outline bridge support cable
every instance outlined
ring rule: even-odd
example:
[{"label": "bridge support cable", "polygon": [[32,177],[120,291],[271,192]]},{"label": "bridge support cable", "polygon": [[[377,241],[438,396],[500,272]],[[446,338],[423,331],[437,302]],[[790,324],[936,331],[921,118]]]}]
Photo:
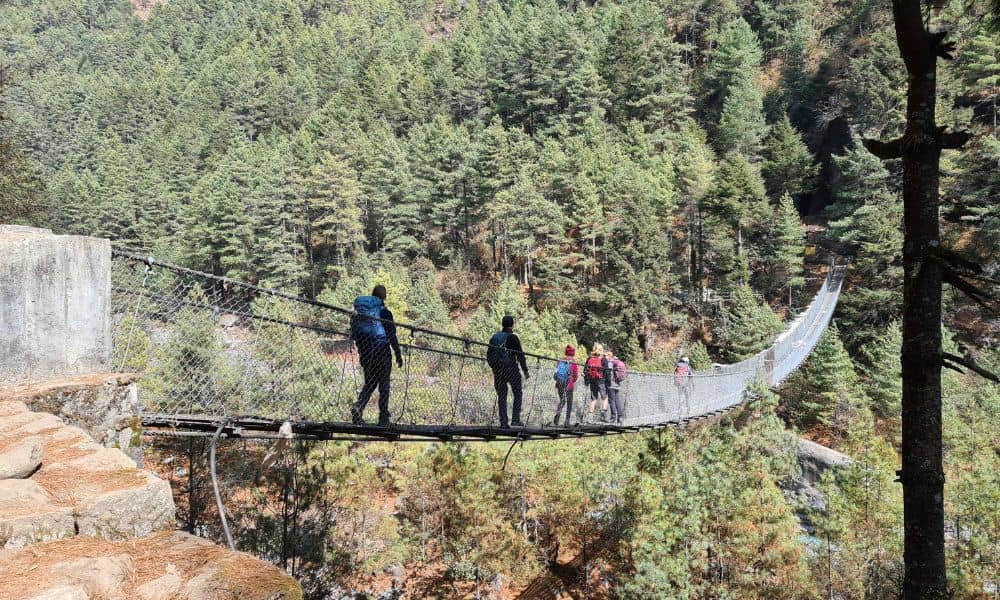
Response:
[{"label": "bridge support cable", "polygon": [[211,438],[209,456],[210,475],[212,483],[214,495],[228,547],[235,552],[236,549],[229,526],[219,487],[216,469],[216,448],[219,436],[227,424],[222,421]]},{"label": "bridge support cable", "polygon": [[[625,415],[621,425],[604,424],[563,427],[551,423],[548,407],[554,410],[559,401],[550,374],[559,359],[526,352],[531,380],[523,381],[522,429],[501,429],[492,370],[485,364],[486,343],[397,322],[403,365],[400,369],[388,349],[358,349],[350,337],[350,310],[116,251],[113,259],[114,364],[126,364],[139,372],[144,423],[148,427],[192,431],[215,430],[221,417],[230,421],[219,436],[249,436],[250,430],[266,435],[288,420],[296,436],[311,439],[339,438],[426,441],[544,439],[623,433],[686,423],[725,412],[741,404],[754,381],[771,387],[780,383],[805,360],[825,330],[838,300],[845,267],[832,267],[811,303],[766,350],[743,361],[696,372],[679,383],[673,373],[630,372],[621,389]],[[380,389],[389,389],[388,422],[378,423]],[[370,398],[359,423],[351,412],[360,399]]]}]

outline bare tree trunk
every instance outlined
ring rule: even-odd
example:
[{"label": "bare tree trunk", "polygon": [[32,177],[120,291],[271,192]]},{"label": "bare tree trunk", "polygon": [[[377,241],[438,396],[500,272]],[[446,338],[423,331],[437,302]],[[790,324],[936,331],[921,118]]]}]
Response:
[{"label": "bare tree trunk", "polygon": [[944,33],[930,33],[925,29],[920,0],[892,0],[897,43],[908,74],[906,129],[902,138],[886,143],[866,139],[866,147],[882,159],[902,158],[903,164],[904,240],[903,257],[904,279],[902,335],[902,469],[899,474],[904,496],[904,599],[943,599],[948,597],[944,545],[944,478],[942,460],[941,376],[942,354],[941,319],[942,263],[936,259],[940,249],[939,228],[939,162],[942,148],[959,148],[968,138],[967,133],[945,134],[935,123],[937,57],[950,58],[951,45],[943,43]]}]

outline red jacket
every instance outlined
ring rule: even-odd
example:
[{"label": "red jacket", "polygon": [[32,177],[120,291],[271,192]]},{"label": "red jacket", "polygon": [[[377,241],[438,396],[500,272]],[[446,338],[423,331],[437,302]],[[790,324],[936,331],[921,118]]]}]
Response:
[{"label": "red jacket", "polygon": [[571,359],[562,359],[565,360],[569,360],[570,364],[570,368],[569,379],[567,386],[567,390],[570,391],[574,390],[575,386],[575,383],[579,376],[579,366]]}]

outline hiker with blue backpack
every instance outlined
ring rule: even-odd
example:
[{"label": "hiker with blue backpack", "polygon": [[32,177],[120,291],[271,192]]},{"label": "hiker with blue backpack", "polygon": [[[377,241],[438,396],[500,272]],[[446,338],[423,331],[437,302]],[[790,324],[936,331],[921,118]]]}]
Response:
[{"label": "hiker with blue backpack", "polygon": [[571,345],[566,345],[564,358],[558,361],[554,375],[556,389],[559,401],[552,424],[558,426],[563,406],[566,406],[564,426],[570,427],[573,399],[573,393],[576,381],[579,376],[579,367],[575,362],[575,348]]},{"label": "hiker with blue backpack", "polygon": [[[521,373],[518,369],[518,362],[526,380],[529,374],[524,353],[518,336],[513,333],[514,318],[508,314],[502,318],[501,325],[502,329],[491,337],[486,356],[487,363],[493,372],[495,389],[497,396],[500,427],[506,429],[510,427],[524,427],[520,419],[523,399]],[[513,408],[512,419],[508,425],[507,401],[508,385],[513,396]]]},{"label": "hiker with blue backpack", "polygon": [[360,296],[355,299],[354,306],[355,313],[351,320],[351,336],[357,347],[364,376],[364,382],[356,403],[352,406],[351,415],[353,424],[362,424],[364,410],[376,388],[379,392],[378,406],[379,410],[378,426],[386,427],[390,425],[389,401],[392,360],[390,349],[395,353],[397,366],[401,368],[403,364],[400,346],[392,313],[385,305],[387,294],[384,285],[376,285],[370,296]]}]

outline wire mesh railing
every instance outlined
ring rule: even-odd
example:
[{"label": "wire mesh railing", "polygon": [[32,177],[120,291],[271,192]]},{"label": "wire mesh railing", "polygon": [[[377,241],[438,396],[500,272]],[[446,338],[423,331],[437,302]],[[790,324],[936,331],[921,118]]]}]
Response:
[{"label": "wire mesh railing", "polygon": [[[496,428],[502,426],[492,372],[485,359],[489,344],[403,324],[396,325],[401,365],[390,345],[378,344],[374,351],[362,344],[362,354],[350,336],[352,311],[115,250],[112,274],[114,368],[140,373],[142,411],[145,416],[196,416],[219,420],[243,418],[314,423],[353,423],[360,418],[386,426],[415,426]],[[630,372],[621,385],[624,426],[649,426],[711,414],[739,404],[752,380],[760,379],[769,384],[779,383],[805,359],[826,327],[838,298],[843,268],[833,268],[811,304],[768,349],[742,362],[692,374],[679,382],[673,373]],[[521,378],[523,402],[519,416],[512,405],[509,417],[535,429],[561,429],[552,422],[559,399],[552,377],[557,359],[526,352],[527,378]],[[573,423],[583,419],[589,395],[581,379],[577,384]],[[372,392],[365,411],[359,412],[359,394]],[[383,414],[379,411],[379,398],[390,398]]]}]

